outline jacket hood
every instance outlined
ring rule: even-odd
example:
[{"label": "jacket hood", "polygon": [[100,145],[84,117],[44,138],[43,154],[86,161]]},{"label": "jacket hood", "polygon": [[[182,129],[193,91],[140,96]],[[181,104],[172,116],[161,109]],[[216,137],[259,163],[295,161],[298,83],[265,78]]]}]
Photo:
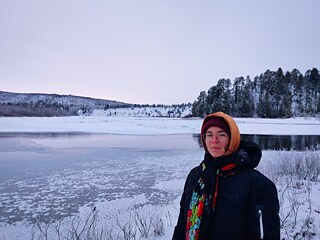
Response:
[{"label": "jacket hood", "polygon": [[209,154],[211,153],[206,152],[204,158],[204,162],[207,166],[212,167],[216,169],[220,169],[224,166],[231,164],[236,164],[238,167],[243,168],[256,168],[261,160],[262,154],[261,148],[255,143],[251,141],[247,141],[241,140],[240,142],[239,149],[231,154],[227,156],[225,155],[220,157],[214,158]]},{"label": "jacket hood", "polygon": [[239,160],[238,164],[245,166],[249,168],[253,168],[257,167],[261,159],[262,155],[262,151],[258,144],[255,143],[251,141],[245,141],[241,140],[238,152]]},{"label": "jacket hood", "polygon": [[[227,123],[230,129],[230,142],[227,150],[225,154],[223,155],[229,155],[238,150],[240,143],[240,132],[238,127],[236,123],[233,118],[226,114],[222,112],[215,112],[217,113],[210,114],[205,117],[202,124],[201,131],[201,137],[202,136],[205,124],[207,123],[210,118],[217,117],[224,119]],[[208,152],[207,147],[202,137],[201,138],[201,140],[203,145],[206,152]]]}]

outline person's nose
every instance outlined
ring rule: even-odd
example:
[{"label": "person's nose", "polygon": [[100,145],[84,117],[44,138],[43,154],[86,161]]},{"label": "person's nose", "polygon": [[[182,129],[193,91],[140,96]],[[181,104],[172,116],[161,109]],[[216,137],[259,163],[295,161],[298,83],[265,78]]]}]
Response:
[{"label": "person's nose", "polygon": [[213,133],[211,141],[214,142],[219,142],[218,135],[214,134]]}]

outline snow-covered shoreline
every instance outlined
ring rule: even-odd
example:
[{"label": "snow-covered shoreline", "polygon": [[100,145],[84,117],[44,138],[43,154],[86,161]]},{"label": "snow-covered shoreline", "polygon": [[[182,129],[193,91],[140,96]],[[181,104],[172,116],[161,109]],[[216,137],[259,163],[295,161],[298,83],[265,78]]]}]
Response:
[{"label": "snow-covered shoreline", "polygon": [[[20,117],[0,118],[0,132],[75,132],[107,133],[114,134],[142,134],[146,135],[153,134],[164,134],[199,133],[202,121],[202,119],[196,118],[185,119],[177,118],[143,117],[113,116],[94,115],[92,116],[54,117]],[[315,118],[300,118],[278,119],[244,118],[235,118],[242,134],[283,135],[320,135],[320,121]]]}]

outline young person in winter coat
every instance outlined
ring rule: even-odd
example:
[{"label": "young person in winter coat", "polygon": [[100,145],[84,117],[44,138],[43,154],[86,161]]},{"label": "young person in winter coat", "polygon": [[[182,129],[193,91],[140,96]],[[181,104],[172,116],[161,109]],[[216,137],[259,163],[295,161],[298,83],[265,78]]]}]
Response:
[{"label": "young person in winter coat", "polygon": [[262,153],[258,145],[254,143],[240,140],[240,133],[236,123],[229,115],[220,112],[209,115],[204,119],[201,130],[201,138],[205,152],[204,159],[199,166],[194,168],[188,175],[180,203],[180,212],[173,236],[173,240],[236,240],[259,239],[280,239],[279,200],[278,202],[277,190],[273,182],[255,169],[260,161]]}]

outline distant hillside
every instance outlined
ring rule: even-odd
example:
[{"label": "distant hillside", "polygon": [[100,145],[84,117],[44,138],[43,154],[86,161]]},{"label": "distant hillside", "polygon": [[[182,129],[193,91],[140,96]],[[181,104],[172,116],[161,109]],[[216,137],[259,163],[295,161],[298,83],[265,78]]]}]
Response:
[{"label": "distant hillside", "polygon": [[97,99],[93,98],[69,95],[48,94],[38,93],[16,93],[0,91],[0,116],[69,116],[89,113],[96,109],[101,109],[105,110],[111,108],[116,108],[129,107],[133,105],[131,104],[109,100]]},{"label": "distant hillside", "polygon": [[42,117],[65,116],[84,115],[109,116],[140,117],[144,116],[151,117],[183,117],[190,116],[192,107],[191,103],[186,104],[166,105],[147,105],[131,104],[115,101],[68,95],[49,94],[37,93],[16,93],[0,91],[0,117],[12,117],[16,116],[21,117],[25,116],[30,117],[38,116]]}]

